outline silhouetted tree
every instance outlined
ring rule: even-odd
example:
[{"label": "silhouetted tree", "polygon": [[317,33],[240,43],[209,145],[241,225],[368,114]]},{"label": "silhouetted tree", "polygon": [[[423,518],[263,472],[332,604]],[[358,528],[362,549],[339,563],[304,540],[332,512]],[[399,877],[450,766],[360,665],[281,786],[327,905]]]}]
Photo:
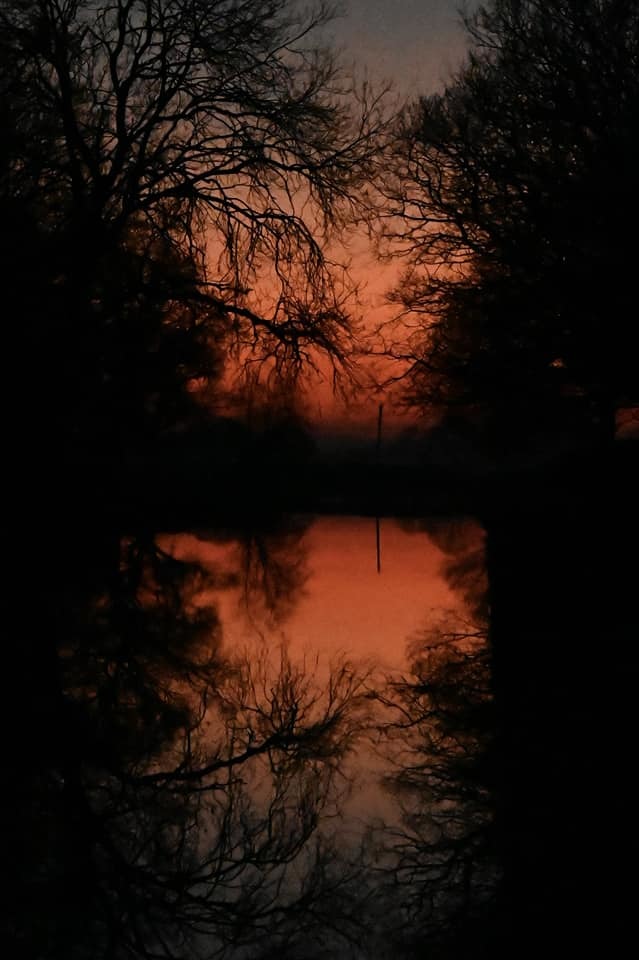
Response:
[{"label": "silhouetted tree", "polygon": [[634,314],[635,225],[638,213],[634,171],[639,164],[639,6],[635,0],[492,0],[466,21],[472,48],[467,60],[442,94],[423,98],[406,111],[399,126],[396,177],[388,192],[392,214],[400,217],[400,229],[390,226],[388,232],[404,250],[410,267],[392,295],[414,324],[407,341],[392,351],[408,363],[406,398],[415,405],[458,406],[480,421],[491,415],[502,436],[528,430],[536,421],[550,425],[572,407],[607,439],[614,435],[616,409],[638,403],[636,364],[639,330]]},{"label": "silhouetted tree", "polygon": [[351,332],[344,275],[327,254],[329,239],[357,212],[359,190],[375,165],[378,106],[339,74],[331,54],[314,48],[309,35],[331,15],[323,2],[297,12],[284,0],[78,0],[3,0],[0,12],[3,63],[0,79],[3,135],[1,185],[4,266],[18,330],[16,352],[30,373],[20,395],[35,417],[50,417],[52,429],[99,433],[135,431],[136,419],[176,420],[174,406],[220,374],[222,359],[232,353],[275,374],[314,363],[319,350],[336,367],[347,365]]}]

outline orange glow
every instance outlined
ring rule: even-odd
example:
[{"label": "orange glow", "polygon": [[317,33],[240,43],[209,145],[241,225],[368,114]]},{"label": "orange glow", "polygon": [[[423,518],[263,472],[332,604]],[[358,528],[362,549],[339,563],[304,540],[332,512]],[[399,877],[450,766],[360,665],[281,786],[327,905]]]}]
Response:
[{"label": "orange glow", "polygon": [[[274,646],[284,641],[293,659],[319,656],[325,662],[343,655],[357,661],[375,661],[384,669],[406,669],[406,646],[413,634],[449,610],[464,613],[464,602],[444,578],[445,554],[424,531],[407,532],[393,519],[381,519],[381,574],[376,571],[375,521],[371,518],[345,517],[323,517],[316,520],[304,534],[300,545],[307,558],[309,576],[294,600],[291,614],[281,623],[270,624],[248,615],[242,605],[243,591],[240,584],[228,589],[211,589],[201,597],[201,603],[215,603],[222,621],[224,644],[227,650],[250,648],[257,639],[265,639]],[[228,572],[233,566],[235,545],[199,535],[181,534],[164,538],[164,545],[179,558],[197,560],[208,569]]]}]

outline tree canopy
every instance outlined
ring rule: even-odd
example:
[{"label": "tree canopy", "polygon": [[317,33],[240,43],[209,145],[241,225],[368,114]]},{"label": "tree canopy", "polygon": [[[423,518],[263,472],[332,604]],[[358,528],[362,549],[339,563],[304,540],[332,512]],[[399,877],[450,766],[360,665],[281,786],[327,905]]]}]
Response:
[{"label": "tree canopy", "polygon": [[633,308],[637,207],[635,179],[639,161],[639,3],[630,0],[492,0],[466,21],[472,46],[468,58],[442,94],[422,98],[405,112],[399,126],[394,180],[387,192],[393,218],[387,231],[408,258],[408,269],[391,296],[413,320],[410,336],[395,352],[408,362],[407,399],[412,403],[489,411],[510,428],[546,411],[553,418],[572,401],[587,411],[586,418],[611,435],[618,407],[638,405],[639,387],[636,369],[638,330]]},{"label": "tree canopy", "polygon": [[375,164],[380,117],[377,103],[341,74],[331,53],[317,48],[312,33],[332,15],[324,2],[303,7],[280,0],[3,0],[0,6],[2,122],[0,185],[3,260],[7,296],[14,304],[18,362],[29,366],[29,394],[35,420],[44,408],[56,427],[98,432],[100,420],[121,431],[158,413],[175,420],[177,399],[189,400],[208,381],[219,376],[225,358],[238,354],[275,372],[298,370],[322,353],[336,366],[347,364],[352,327],[345,303],[346,280],[328,251],[336,229],[358,213],[362,188]]}]

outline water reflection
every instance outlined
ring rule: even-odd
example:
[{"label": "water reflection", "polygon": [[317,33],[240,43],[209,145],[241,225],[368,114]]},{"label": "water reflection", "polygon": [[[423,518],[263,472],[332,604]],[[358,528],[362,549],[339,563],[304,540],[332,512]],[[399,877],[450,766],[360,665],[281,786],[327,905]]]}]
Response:
[{"label": "water reflection", "polygon": [[[445,614],[449,617],[471,616],[476,599],[456,574],[460,564],[473,569],[476,589],[486,591],[482,573],[482,534],[477,524],[467,520],[410,523],[382,520],[383,567],[381,576],[377,573],[375,524],[371,518],[324,517],[313,520],[287,518],[279,529],[244,532],[238,539],[216,530],[162,537],[162,543],[174,556],[200,563],[209,572],[210,582],[199,602],[216,606],[224,626],[225,650],[244,650],[248,660],[270,654],[275,662],[283,649],[308,672],[326,681],[331,666],[346,657],[353,662],[379,707],[382,701],[379,691],[396,680],[397,671],[405,672],[414,658],[409,646],[413,633],[426,631]],[[341,847],[355,850],[372,820],[397,821],[400,815],[395,801],[381,785],[389,763],[370,743],[358,743],[355,761],[342,760],[341,775],[352,784],[341,805]],[[275,605],[270,598],[280,596],[279,583],[295,585],[287,593],[287,603]],[[375,730],[387,722],[376,717]],[[375,739],[372,715],[370,739]],[[232,571],[223,578],[221,570]]]},{"label": "water reflection", "polygon": [[[20,866],[8,902],[15,956],[54,958],[186,957],[279,958],[483,957],[502,949],[532,958],[546,943],[615,942],[609,921],[626,894],[615,857],[592,825],[603,817],[621,842],[627,822],[633,732],[631,651],[623,645],[636,629],[632,568],[614,547],[618,521],[541,509],[475,522],[456,520],[382,521],[382,576],[377,575],[374,521],[354,518],[284,518],[281,522],[176,534],[67,531],[47,578],[28,582],[30,628],[12,674],[39,733],[36,743],[18,735],[6,748],[12,784],[6,857]],[[636,526],[625,517],[628,542],[636,545]],[[589,909],[587,928],[577,928],[585,904]]]},{"label": "water reflection", "polygon": [[[369,699],[364,677],[344,660],[319,680],[297,667],[283,649],[277,660],[254,649],[249,660],[222,640],[222,627],[215,606],[202,600],[222,584],[235,583],[233,572],[207,569],[202,563],[174,556],[153,536],[127,536],[92,555],[67,548],[68,568],[53,575],[59,590],[49,592],[47,651],[51,669],[42,672],[38,694],[45,697],[46,745],[30,766],[18,757],[16,785],[29,787],[14,812],[16,829],[25,841],[21,898],[12,904],[12,932],[17,948],[27,956],[147,957],[261,955],[266,947],[282,952],[297,939],[302,915],[306,942],[334,927],[332,905],[343,883],[330,826],[344,789],[340,764],[363,730]],[[349,916],[342,904],[341,936],[348,932]],[[32,903],[43,904],[32,919]]]},{"label": "water reflection", "polygon": [[362,951],[368,912],[364,897],[370,886],[370,852],[362,825],[367,806],[346,807],[352,779],[363,764],[347,762],[375,727],[376,691],[371,659],[402,661],[405,636],[423,619],[423,609],[454,598],[438,572],[443,555],[422,532],[417,537],[388,522],[384,529],[384,577],[377,576],[370,521],[285,519],[281,524],[167,537],[144,533],[119,537],[70,530],[39,605],[42,659],[32,693],[42,720],[42,747],[32,763],[16,756],[15,835],[21,838],[21,897],[12,903],[12,936],[21,954],[37,957],[204,956],[310,956]]},{"label": "water reflection", "polygon": [[478,956],[484,931],[492,921],[500,872],[493,836],[494,790],[492,767],[494,744],[494,712],[486,623],[449,614],[414,637],[409,646],[409,672],[401,678],[391,678],[377,696],[384,709],[380,741],[386,764],[384,784],[395,801],[394,816],[373,832],[373,841],[383,853],[377,894],[386,905],[385,937],[392,943],[394,956],[418,956],[427,942],[431,955],[457,957]]},{"label": "water reflection", "polygon": [[[407,638],[442,610],[466,610],[467,601],[444,568],[468,550],[464,535],[481,551],[481,537],[477,525],[469,521],[452,521],[459,530],[458,543],[442,548],[424,525],[407,529],[403,521],[382,520],[382,573],[376,574],[375,520],[355,517],[322,517],[314,521],[288,517],[282,530],[249,534],[239,541],[217,531],[164,536],[161,543],[176,557],[200,563],[215,580],[202,602],[215,604],[224,625],[226,642],[234,648],[249,646],[266,638],[276,647],[285,640],[292,655],[313,662],[318,651],[325,662],[342,655],[390,668],[405,668]],[[286,593],[286,599],[275,605],[271,597]],[[228,571],[226,580],[220,578],[220,570]],[[246,578],[247,567],[253,574]]]}]

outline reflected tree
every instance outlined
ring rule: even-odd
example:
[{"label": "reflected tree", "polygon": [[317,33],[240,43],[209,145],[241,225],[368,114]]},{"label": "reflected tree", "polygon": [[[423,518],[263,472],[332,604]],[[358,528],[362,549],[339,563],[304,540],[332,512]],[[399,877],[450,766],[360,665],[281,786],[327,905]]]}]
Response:
[{"label": "reflected tree", "polygon": [[307,554],[301,539],[308,526],[308,521],[289,521],[285,530],[247,532],[238,543],[240,575],[244,607],[250,618],[276,625],[286,620],[293,610],[298,601],[308,577]]},{"label": "reflected tree", "polygon": [[468,517],[445,518],[437,517],[411,518],[400,520],[402,528],[408,532],[425,532],[429,538],[444,555],[441,574],[450,586],[463,602],[468,616],[474,621],[485,623],[488,617],[488,599],[486,573],[485,532],[477,521]]},{"label": "reflected tree", "polygon": [[[201,562],[207,569],[210,589],[217,594],[230,589],[239,591],[239,603],[243,612],[262,633],[280,625],[291,615],[304,592],[305,585],[309,574],[307,548],[303,538],[311,523],[310,519],[298,516],[278,517],[261,512],[263,503],[254,504],[255,511],[247,508],[238,522],[224,529],[202,532],[195,537],[163,535],[160,539],[164,549],[173,556],[188,561]],[[208,545],[213,545],[214,556],[207,556]]]},{"label": "reflected tree", "polygon": [[408,674],[389,678],[374,696],[381,709],[378,748],[388,768],[382,783],[394,803],[385,823],[371,832],[373,898],[384,904],[387,925],[379,927],[380,948],[391,956],[476,957],[493,955],[498,946],[501,872],[500,851],[495,836],[495,814],[499,802],[497,760],[498,735],[493,692],[484,530],[474,521],[467,519],[428,518],[403,521],[404,529],[427,534],[443,553],[442,574],[464,603],[459,611],[431,611],[425,626],[407,644]]},{"label": "reflected tree", "polygon": [[389,713],[382,732],[389,744],[382,749],[391,767],[384,781],[396,804],[395,823],[388,823],[381,832],[380,893],[384,900],[392,905],[390,934],[394,952],[403,956],[472,957],[487,955],[495,944],[494,917],[500,870],[493,836],[494,802],[492,763],[494,720],[486,624],[463,621],[448,614],[418,635],[409,646],[410,676],[391,681],[378,700]]},{"label": "reflected tree", "polygon": [[251,661],[223,654],[217,613],[198,602],[207,577],[201,566],[174,558],[149,537],[124,539],[116,556],[56,596],[57,632],[42,639],[40,678],[32,698],[45,722],[35,758],[26,748],[10,758],[14,786],[10,813],[19,875],[9,902],[11,955],[35,957],[184,957],[260,956],[269,949],[293,956],[303,928],[308,957],[340,935],[353,937],[357,920],[349,914],[346,893],[338,910],[334,907],[354,868],[337,864],[327,818],[336,814],[349,783],[342,765],[364,725],[367,705],[363,678],[347,662],[335,666],[322,684],[295,666],[283,653],[276,663],[265,654]]}]

